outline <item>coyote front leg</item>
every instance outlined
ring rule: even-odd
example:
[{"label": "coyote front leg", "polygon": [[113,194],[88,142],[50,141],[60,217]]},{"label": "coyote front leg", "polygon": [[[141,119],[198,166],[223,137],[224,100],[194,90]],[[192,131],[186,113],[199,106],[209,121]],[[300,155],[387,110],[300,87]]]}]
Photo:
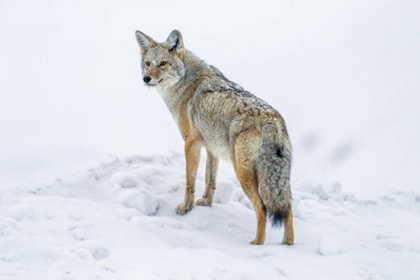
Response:
[{"label": "coyote front leg", "polygon": [[194,201],[195,183],[198,166],[199,165],[200,151],[201,146],[198,141],[192,140],[186,140],[185,143],[186,170],[186,186],[184,202],[177,206],[176,211],[178,214],[183,215],[187,213],[192,209],[194,205]]},{"label": "coyote front leg", "polygon": [[216,179],[218,167],[219,160],[212,154],[208,151],[207,152],[206,173],[206,178],[205,176],[206,184],[205,191],[203,197],[204,198],[201,198],[196,201],[196,205],[201,206],[211,206],[215,189],[216,189]]}]

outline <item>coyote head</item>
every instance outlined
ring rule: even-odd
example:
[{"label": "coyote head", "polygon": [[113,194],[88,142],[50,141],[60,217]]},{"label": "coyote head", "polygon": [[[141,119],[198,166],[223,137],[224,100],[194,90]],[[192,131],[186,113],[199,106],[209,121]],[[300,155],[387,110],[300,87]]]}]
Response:
[{"label": "coyote head", "polygon": [[141,66],[143,74],[143,81],[148,86],[162,86],[167,87],[176,83],[184,76],[185,72],[184,64],[182,60],[185,55],[186,50],[185,50],[181,33],[177,30],[173,30],[169,35],[167,39],[164,43],[158,43],[148,36],[140,31],[136,31],[135,35],[140,48],[141,58],[142,56]]}]

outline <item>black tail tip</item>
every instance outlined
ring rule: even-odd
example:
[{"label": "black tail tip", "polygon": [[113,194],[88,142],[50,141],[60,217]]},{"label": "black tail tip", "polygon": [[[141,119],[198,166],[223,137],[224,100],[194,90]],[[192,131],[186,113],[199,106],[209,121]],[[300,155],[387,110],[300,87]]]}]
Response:
[{"label": "black tail tip", "polygon": [[278,211],[271,213],[273,212],[268,212],[268,218],[271,223],[272,227],[277,228],[277,227],[281,227],[284,221],[288,215],[289,214],[288,211],[286,211],[278,210]]}]

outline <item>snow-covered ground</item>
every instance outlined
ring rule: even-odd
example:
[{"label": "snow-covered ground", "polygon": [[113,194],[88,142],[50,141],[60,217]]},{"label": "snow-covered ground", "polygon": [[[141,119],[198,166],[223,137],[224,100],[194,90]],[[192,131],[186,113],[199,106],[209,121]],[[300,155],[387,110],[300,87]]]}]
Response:
[{"label": "snow-covered ground", "polygon": [[[420,109],[420,2],[391,0],[286,1],[183,1],[173,0],[131,1],[1,0],[0,5],[0,279],[262,279],[399,279],[420,279]],[[184,189],[184,166],[182,139],[167,109],[156,91],[143,86],[139,66],[140,56],[133,32],[138,29],[162,42],[175,27],[183,33],[185,46],[209,63],[216,66],[228,77],[277,108],[286,120],[294,151],[292,182],[296,245],[288,247],[280,245],[282,229],[268,229],[265,246],[248,246],[255,233],[255,218],[249,201],[244,197],[229,163],[221,163],[215,202],[212,208],[197,207],[185,216],[175,215],[174,207],[182,201]],[[203,189],[204,157],[199,172],[196,196],[201,197]]]},{"label": "snow-covered ground", "polygon": [[[182,201],[184,188],[184,163],[183,155],[173,153],[165,156],[136,156],[124,159],[113,157],[42,183],[34,183],[1,191],[0,218],[0,279],[239,279],[418,279],[420,272],[420,194],[412,192],[398,192],[367,201],[343,192],[339,185],[322,186],[298,185],[293,187],[296,242],[294,246],[281,245],[283,230],[268,228],[265,246],[252,246],[247,243],[254,238],[255,219],[251,204],[244,195],[231,169],[225,167],[221,170],[214,205],[210,207],[196,207],[184,217],[174,213],[175,206]],[[204,188],[204,172],[202,167],[198,175],[197,198],[202,195]]]}]

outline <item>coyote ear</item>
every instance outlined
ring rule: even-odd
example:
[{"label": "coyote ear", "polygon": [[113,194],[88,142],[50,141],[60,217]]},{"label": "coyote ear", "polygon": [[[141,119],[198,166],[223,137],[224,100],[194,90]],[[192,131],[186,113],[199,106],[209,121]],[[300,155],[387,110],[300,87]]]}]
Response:
[{"label": "coyote ear", "polygon": [[185,52],[182,35],[181,34],[178,30],[173,30],[169,35],[165,43],[165,46],[170,53],[173,53],[183,56]]},{"label": "coyote ear", "polygon": [[138,43],[141,50],[141,54],[143,55],[151,48],[157,45],[157,43],[150,37],[140,31],[136,31],[135,33],[136,39]]}]

